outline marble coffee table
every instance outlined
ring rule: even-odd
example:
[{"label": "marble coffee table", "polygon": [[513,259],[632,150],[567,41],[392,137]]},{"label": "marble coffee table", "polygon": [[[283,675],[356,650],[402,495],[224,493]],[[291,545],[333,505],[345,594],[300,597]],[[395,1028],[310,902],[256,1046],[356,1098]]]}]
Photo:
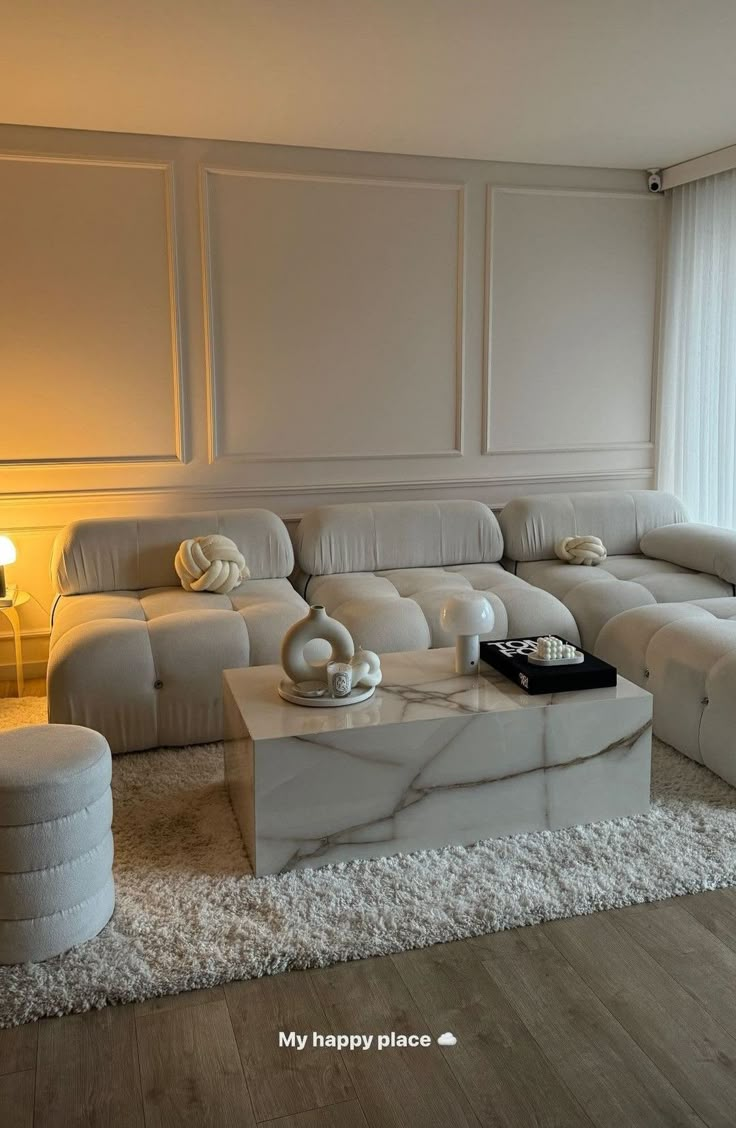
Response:
[{"label": "marble coffee table", "polygon": [[532,697],[482,662],[479,675],[464,677],[453,674],[454,649],[389,654],[381,658],[384,680],[371,701],[339,709],[302,708],[280,700],[276,688],[284,673],[275,665],[224,672],[226,774],[231,800],[256,876],[306,867],[413,851],[532,831],[547,830],[645,812],[649,807],[652,696],[621,677],[616,687]]}]

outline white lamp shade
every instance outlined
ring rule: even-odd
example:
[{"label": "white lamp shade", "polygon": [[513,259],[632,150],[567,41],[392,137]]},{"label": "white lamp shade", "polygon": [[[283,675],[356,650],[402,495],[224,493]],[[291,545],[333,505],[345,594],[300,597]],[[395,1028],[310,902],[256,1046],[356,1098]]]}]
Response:
[{"label": "white lamp shade", "polygon": [[0,566],[16,562],[16,550],[12,541],[6,536],[0,536]]},{"label": "white lamp shade", "polygon": [[453,635],[479,635],[488,633],[493,629],[495,618],[492,606],[485,596],[477,592],[455,594],[447,600],[441,611],[441,624],[444,630]]}]

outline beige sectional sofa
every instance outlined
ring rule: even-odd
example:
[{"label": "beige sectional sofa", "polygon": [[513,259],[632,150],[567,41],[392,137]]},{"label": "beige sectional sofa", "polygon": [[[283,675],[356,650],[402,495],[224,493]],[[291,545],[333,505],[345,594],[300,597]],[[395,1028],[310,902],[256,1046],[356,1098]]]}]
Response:
[{"label": "beige sectional sofa", "polygon": [[[287,530],[276,515],[259,509],[134,519],[79,521],[58,537],[51,567],[58,595],[54,610],[48,680],[50,721],[91,727],[104,734],[114,752],[217,740],[222,737],[221,680],[225,668],[278,662],[283,633],[316,602],[348,627],[357,643],[380,653],[452,645],[440,619],[442,604],[455,592],[474,590],[485,593],[496,613],[491,639],[551,633],[571,639],[615,664],[624,676],[653,692],[655,733],[736,785],[736,532],[692,524],[677,498],[653,491],[534,496],[511,501],[498,520],[487,506],[475,501],[395,502],[320,507],[305,515],[296,534],[298,569],[289,583],[295,558]],[[173,565],[180,541],[214,532],[231,537],[244,555],[252,577],[227,595],[183,591]],[[555,558],[555,544],[565,536],[596,535],[606,544],[608,558],[596,567],[569,565]]]},{"label": "beige sectional sofa", "polygon": [[449,500],[369,503],[327,506],[314,509],[303,517],[296,534],[297,586],[309,603],[322,603],[330,614],[345,624],[359,644],[380,653],[447,646],[455,642],[440,626],[441,607],[452,593],[474,589],[486,595],[495,611],[495,627],[489,638],[519,637],[531,633],[555,633],[579,642],[574,617],[557,598],[513,575],[502,566],[503,540],[497,519],[488,506],[476,501]]},{"label": "beige sectional sofa", "polygon": [[[84,520],[68,526],[56,539],[51,570],[58,597],[54,607],[48,676],[49,721],[85,726],[103,733],[114,752],[214,741],[222,737],[221,693],[222,669],[277,662],[283,633],[307,612],[307,606],[287,579],[293,568],[293,548],[284,522],[268,511],[253,509],[116,520]],[[227,595],[183,591],[174,568],[174,556],[182,540],[215,532],[231,537],[245,557],[251,578]]]}]

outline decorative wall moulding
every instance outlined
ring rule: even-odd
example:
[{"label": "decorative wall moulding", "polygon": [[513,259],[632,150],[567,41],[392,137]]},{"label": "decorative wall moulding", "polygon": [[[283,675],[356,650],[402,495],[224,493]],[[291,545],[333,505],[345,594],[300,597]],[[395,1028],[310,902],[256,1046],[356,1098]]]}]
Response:
[{"label": "decorative wall moulding", "polygon": [[[37,678],[45,678],[47,671],[47,659],[39,660],[24,660],[25,677],[27,681]],[[8,663],[0,663],[0,680],[12,682],[15,676],[15,665]],[[22,633],[22,636],[25,640],[26,636]]]},{"label": "decorative wall moulding", "polygon": [[[50,628],[34,628],[22,629],[21,634],[23,639],[41,638],[46,640],[50,635]],[[13,641],[13,636],[12,631],[1,630],[0,633],[0,644],[8,643]]]},{"label": "decorative wall moulding", "polygon": [[[166,333],[170,341],[171,390],[170,408],[173,419],[172,447],[159,452],[96,454],[0,458],[0,468],[69,467],[148,465],[177,465],[187,462],[189,457],[187,429],[184,404],[185,399],[181,335],[180,293],[173,161],[105,158],[93,156],[54,155],[0,152],[0,176],[3,166],[11,162],[18,164],[64,166],[95,169],[111,169],[159,173],[161,177],[163,236],[168,293],[166,300],[168,307]],[[106,429],[94,422],[90,428],[104,434]],[[130,420],[126,420],[126,426],[130,427]],[[134,324],[129,331],[135,332]]]},{"label": "decorative wall moulding", "polygon": [[[429,458],[457,458],[463,454],[465,299],[465,204],[466,184],[457,182],[402,178],[299,173],[202,165],[200,169],[200,215],[206,366],[208,452],[209,463],[286,463],[343,462]],[[309,449],[295,452],[274,450],[226,449],[223,435],[224,403],[224,367],[221,354],[223,327],[215,280],[216,240],[213,236],[215,214],[212,196],[212,185],[217,178],[284,181],[300,184],[344,185],[387,189],[450,193],[455,197],[453,283],[453,319],[452,408],[454,413],[451,446],[437,449],[335,450]],[[346,370],[344,387],[349,391],[351,376]],[[324,406],[325,412],[333,410],[334,405],[328,402]]]},{"label": "decorative wall moulding", "polygon": [[[646,374],[648,392],[645,425],[641,428],[645,436],[598,442],[585,440],[585,421],[574,427],[581,432],[581,441],[555,442],[555,428],[551,427],[551,441],[538,443],[521,441],[517,444],[494,440],[493,428],[494,344],[493,338],[494,302],[499,283],[494,284],[494,255],[496,248],[494,225],[499,199],[506,197],[558,198],[603,201],[629,201],[633,204],[661,208],[661,199],[646,192],[609,189],[605,190],[494,184],[486,184],[486,223],[484,325],[483,399],[482,407],[481,450],[484,455],[578,454],[623,451],[646,451],[654,449],[655,437],[656,362],[650,364]],[[650,342],[647,355],[656,357],[657,319],[656,275],[647,290],[652,299]],[[661,248],[661,211],[655,211],[657,236]],[[594,363],[590,365],[590,379],[594,381],[598,368]],[[642,266],[651,266],[651,261],[642,255]],[[523,394],[525,384],[521,381],[515,385]],[[603,390],[614,385],[609,381],[603,383]],[[501,381],[508,394],[510,383]]]},{"label": "decorative wall moulding", "polygon": [[645,450],[653,450],[655,443],[651,440],[640,441],[592,444],[579,444],[571,446],[544,446],[528,448],[511,448],[503,449],[494,447],[492,451],[484,451],[483,454],[502,455],[569,454]]},{"label": "decorative wall moulding", "polygon": [[56,529],[72,517],[53,522],[39,515],[39,524],[28,524],[28,510],[45,511],[72,507],[76,515],[82,517],[88,508],[103,509],[108,506],[111,513],[124,506],[134,506],[140,502],[164,512],[173,504],[180,510],[213,507],[232,507],[258,505],[278,507],[276,499],[336,496],[372,497],[385,494],[453,492],[468,495],[474,492],[506,488],[520,492],[529,489],[559,486],[582,489],[589,485],[633,481],[644,482],[653,480],[654,468],[643,468],[559,473],[380,481],[376,482],[330,483],[271,485],[204,487],[150,486],[7,493],[2,495],[3,528],[36,531]]}]

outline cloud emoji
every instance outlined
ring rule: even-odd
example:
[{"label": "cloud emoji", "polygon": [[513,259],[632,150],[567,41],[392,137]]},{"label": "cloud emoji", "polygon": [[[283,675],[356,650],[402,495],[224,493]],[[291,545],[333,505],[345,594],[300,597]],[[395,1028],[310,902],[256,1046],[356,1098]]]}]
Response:
[{"label": "cloud emoji", "polygon": [[437,1037],[437,1044],[440,1046],[455,1046],[457,1043],[457,1038],[450,1032],[446,1032]]}]

